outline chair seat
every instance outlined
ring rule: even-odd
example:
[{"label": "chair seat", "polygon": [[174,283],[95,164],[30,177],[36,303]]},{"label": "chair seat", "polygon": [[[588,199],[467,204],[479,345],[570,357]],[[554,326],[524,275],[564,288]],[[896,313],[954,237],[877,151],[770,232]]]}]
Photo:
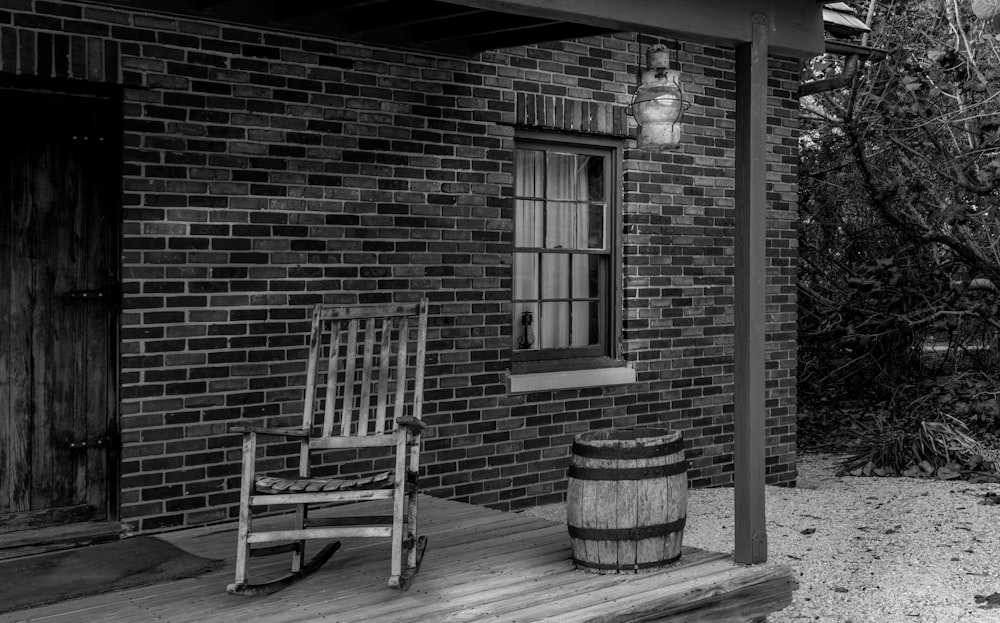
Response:
[{"label": "chair seat", "polygon": [[318,479],[286,478],[267,476],[258,476],[255,480],[255,489],[257,493],[266,494],[275,494],[305,492],[387,489],[392,487],[394,482],[394,472],[388,471],[376,475],[350,479]]}]

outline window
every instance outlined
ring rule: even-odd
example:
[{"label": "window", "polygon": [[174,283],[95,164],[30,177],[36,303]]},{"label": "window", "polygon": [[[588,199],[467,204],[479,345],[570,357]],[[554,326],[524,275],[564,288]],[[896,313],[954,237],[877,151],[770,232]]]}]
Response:
[{"label": "window", "polygon": [[620,253],[618,244],[621,146],[616,142],[580,139],[571,142],[562,137],[548,138],[533,135],[518,137],[515,154],[512,337],[514,371],[568,369],[606,366],[617,354],[618,302],[621,277]]}]

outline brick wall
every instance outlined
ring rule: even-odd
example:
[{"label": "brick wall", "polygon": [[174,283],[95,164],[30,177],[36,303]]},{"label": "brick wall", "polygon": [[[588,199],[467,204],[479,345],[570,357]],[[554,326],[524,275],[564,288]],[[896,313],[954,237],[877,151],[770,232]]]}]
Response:
[{"label": "brick wall", "polygon": [[[121,518],[143,531],[233,518],[237,499],[239,438],[225,431],[235,419],[292,425],[301,404],[308,308],[314,303],[365,303],[412,300],[426,292],[432,301],[425,418],[432,426],[425,445],[425,488],[434,495],[507,509],[563,499],[572,436],[593,428],[662,422],[685,432],[695,487],[732,482],[734,54],[729,50],[682,42],[679,56],[689,102],[683,148],[668,154],[626,150],[624,220],[624,352],[639,376],[630,386],[507,395],[504,374],[509,369],[513,146],[515,123],[620,136],[640,47],[631,33],[492,52],[472,61],[437,57],[219,24],[41,0],[3,0],[0,4],[0,72],[124,85],[124,139],[121,388],[122,467]],[[797,62],[772,58],[770,80],[767,481],[790,484],[795,478],[795,331]],[[267,445],[265,460],[276,469],[294,465],[287,444]],[[547,102],[588,122],[586,128],[540,114]],[[345,472],[370,469],[372,457],[353,454],[337,466]]]}]

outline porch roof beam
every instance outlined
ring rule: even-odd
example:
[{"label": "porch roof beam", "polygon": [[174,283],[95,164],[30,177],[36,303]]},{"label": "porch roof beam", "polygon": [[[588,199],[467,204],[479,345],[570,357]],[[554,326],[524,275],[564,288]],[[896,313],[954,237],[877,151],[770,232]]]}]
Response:
[{"label": "porch roof beam", "polygon": [[800,0],[618,0],[612,3],[605,0],[443,0],[452,4],[541,18],[589,25],[616,31],[648,33],[681,39],[733,45],[750,42],[752,38],[752,19],[755,14],[765,15],[769,23],[768,42],[770,51],[799,58],[806,58],[822,54],[824,50],[824,28],[821,5]]}]

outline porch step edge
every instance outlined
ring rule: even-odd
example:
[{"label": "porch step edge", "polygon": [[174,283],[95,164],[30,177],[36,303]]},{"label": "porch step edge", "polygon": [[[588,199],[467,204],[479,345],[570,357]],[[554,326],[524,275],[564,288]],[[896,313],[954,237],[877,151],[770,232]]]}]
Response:
[{"label": "porch step edge", "polygon": [[126,525],[113,521],[77,523],[0,533],[0,561],[117,540],[126,532]]}]

